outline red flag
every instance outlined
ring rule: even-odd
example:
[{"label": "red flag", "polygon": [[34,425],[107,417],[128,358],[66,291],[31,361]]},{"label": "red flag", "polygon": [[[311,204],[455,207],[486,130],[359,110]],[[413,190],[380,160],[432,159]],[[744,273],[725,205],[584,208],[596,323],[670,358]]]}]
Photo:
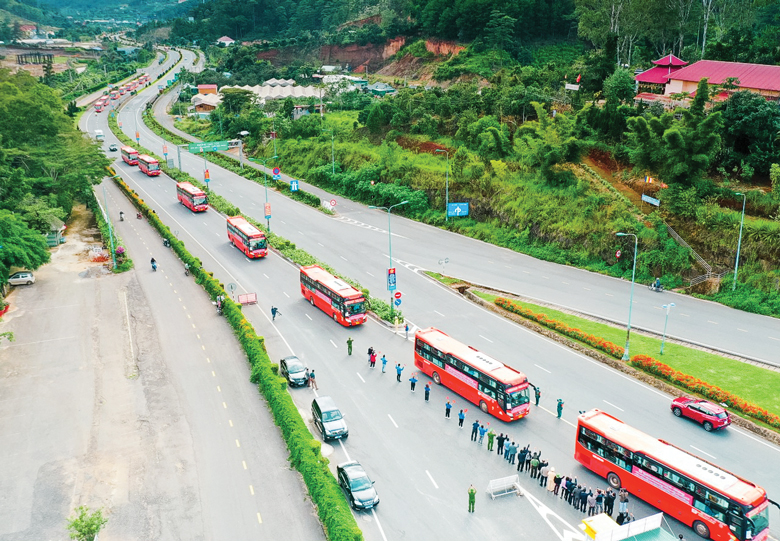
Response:
[{"label": "red flag", "polygon": [[576,81],[578,83],[580,83],[581,78],[581,74],[578,74]]}]

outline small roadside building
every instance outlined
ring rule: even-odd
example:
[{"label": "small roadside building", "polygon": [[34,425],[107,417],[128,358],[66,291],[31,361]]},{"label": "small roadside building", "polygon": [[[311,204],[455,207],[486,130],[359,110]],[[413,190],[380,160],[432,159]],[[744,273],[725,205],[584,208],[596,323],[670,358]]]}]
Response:
[{"label": "small roadside building", "polygon": [[197,86],[198,94],[204,95],[211,94],[218,94],[218,86],[215,84],[202,84]]},{"label": "small roadside building", "polygon": [[216,40],[216,45],[219,46],[221,45],[226,47],[234,44],[235,40],[227,36],[223,36]]},{"label": "small roadside building", "polygon": [[367,86],[367,91],[375,96],[382,97],[388,94],[396,93],[396,90],[392,86],[386,83],[382,82],[378,82]]},{"label": "small roadside building", "polygon": [[[780,97],[780,66],[708,60],[702,60],[672,73],[667,78],[665,94],[670,95],[684,92],[693,94],[696,90],[699,81],[704,78],[708,79],[708,83],[711,87],[723,85],[729,79],[735,79],[737,88],[733,91],[747,90],[763,96],[767,99],[775,101]],[[721,92],[718,96],[721,100],[728,99],[728,92]]]},{"label": "small roadside building", "polygon": [[669,76],[686,66],[688,62],[682,60],[672,54],[669,54],[657,60],[653,61],[654,67],[651,68],[635,76],[638,86],[638,92],[648,92],[656,94],[663,94]]}]

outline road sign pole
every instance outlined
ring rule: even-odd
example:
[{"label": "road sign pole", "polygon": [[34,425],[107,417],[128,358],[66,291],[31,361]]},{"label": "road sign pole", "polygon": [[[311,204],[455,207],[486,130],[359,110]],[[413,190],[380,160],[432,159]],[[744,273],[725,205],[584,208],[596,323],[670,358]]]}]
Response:
[{"label": "road sign pole", "polygon": [[177,145],[178,165],[178,167],[180,171],[182,170],[181,157],[181,145]]}]

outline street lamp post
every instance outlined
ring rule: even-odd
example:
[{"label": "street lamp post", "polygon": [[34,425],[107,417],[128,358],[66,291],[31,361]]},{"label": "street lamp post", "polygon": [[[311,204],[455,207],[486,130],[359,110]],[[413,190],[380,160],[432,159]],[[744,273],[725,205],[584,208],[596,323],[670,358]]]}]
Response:
[{"label": "street lamp post", "polygon": [[675,303],[669,303],[671,304],[661,306],[666,310],[666,314],[663,335],[662,342],[660,352],[661,355],[663,355],[665,340],[668,321],[669,315],[671,308],[675,306]]},{"label": "street lamp post", "polygon": [[331,147],[332,153],[332,175],[335,176],[335,164],[334,143],[334,133],[333,129],[325,129],[322,131],[326,132],[330,132],[331,136],[332,143]]},{"label": "street lamp post", "polygon": [[638,239],[635,234],[618,232],[615,235],[620,237],[627,236],[632,236],[635,240],[635,246],[632,271],[632,279],[630,297],[626,342],[622,359],[623,361],[627,361],[630,359],[629,354],[629,347],[631,324],[631,318],[633,301],[633,297],[635,278],[636,261],[638,246]]},{"label": "street lamp post", "polygon": [[[391,222],[391,210],[396,207],[402,205],[409,203],[410,201],[406,200],[397,204],[387,207],[373,206],[369,206],[369,209],[373,209],[386,210],[388,214],[388,245],[389,263],[388,270],[393,267],[392,256],[392,245]],[[393,292],[394,291],[390,290],[390,303],[391,319],[393,318],[393,314],[394,310],[393,307],[394,303],[393,296]]]},{"label": "street lamp post", "polygon": [[[264,172],[265,200],[266,206],[268,203],[268,188],[267,190],[268,171],[266,165],[267,161],[273,159],[278,159],[278,156],[274,155],[274,156],[268,158],[262,159],[253,159],[253,161],[260,162],[263,166]],[[267,228],[269,233],[271,232],[270,223],[270,217],[267,217]]]},{"label": "street lamp post", "polygon": [[746,195],[742,193],[738,193],[734,194],[743,196],[743,202],[741,220],[740,225],[738,245],[737,253],[735,261],[735,268],[733,282],[732,287],[732,291],[734,291],[736,287],[737,277],[738,272],[739,260],[741,245],[741,241],[744,219],[745,211]]},{"label": "street lamp post", "polygon": [[448,200],[449,202],[448,193],[448,182],[449,160],[449,155],[448,150],[440,149],[436,149],[435,152],[438,153],[442,152],[446,154],[447,166],[446,164],[445,179],[445,221],[448,221]]}]

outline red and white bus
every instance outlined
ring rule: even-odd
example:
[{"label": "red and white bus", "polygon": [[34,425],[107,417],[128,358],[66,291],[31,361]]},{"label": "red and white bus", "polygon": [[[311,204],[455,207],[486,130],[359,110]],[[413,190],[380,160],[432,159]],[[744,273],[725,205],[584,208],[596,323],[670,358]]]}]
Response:
[{"label": "red and white bus", "polygon": [[126,163],[130,165],[138,165],[138,160],[139,156],[138,151],[128,146],[123,146],[120,150],[122,159]]},{"label": "red and white bus", "polygon": [[208,208],[207,194],[190,183],[186,182],[177,183],[177,196],[180,203],[194,212],[206,211]]},{"label": "red and white bus", "polygon": [[415,366],[433,379],[435,383],[443,385],[480,407],[482,411],[505,421],[519,420],[529,414],[530,406],[529,384],[526,375],[449,336],[436,328],[432,327],[416,331],[414,359]]},{"label": "red and white bus", "polygon": [[267,240],[263,232],[261,231],[241,216],[227,218],[227,229],[228,237],[232,244],[244,253],[248,258],[260,258],[267,255]]},{"label": "red and white bus", "polygon": [[119,95],[119,92],[117,91],[112,91],[110,94],[110,98],[111,100],[115,100],[118,99]]},{"label": "red and white bus", "polygon": [[150,156],[144,154],[138,156],[138,165],[140,170],[149,176],[157,176],[161,174],[158,161]]},{"label": "red and white bus", "polygon": [[719,541],[745,540],[764,541],[769,537],[769,502],[764,489],[678,447],[640,432],[607,413],[595,409],[579,415],[574,458],[585,466],[606,479],[614,489],[621,487],[672,517],[692,527],[699,536]]},{"label": "red and white bus", "polygon": [[353,326],[363,324],[366,320],[366,301],[363,293],[342,280],[334,276],[317,265],[301,266],[300,273],[301,292],[304,298],[327,314],[343,326]]},{"label": "red and white bus", "polygon": [[102,112],[103,108],[103,106],[102,101],[97,101],[99,102],[95,103],[95,112],[98,113]]}]

